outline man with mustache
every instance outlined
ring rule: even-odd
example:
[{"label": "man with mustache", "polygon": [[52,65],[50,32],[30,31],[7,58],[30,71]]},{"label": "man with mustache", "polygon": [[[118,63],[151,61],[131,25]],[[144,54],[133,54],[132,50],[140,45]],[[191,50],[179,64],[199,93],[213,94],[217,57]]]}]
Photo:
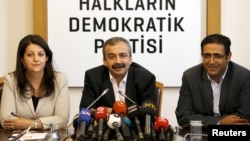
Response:
[{"label": "man with mustache", "polygon": [[[128,107],[134,104],[126,98],[119,94],[119,90],[120,91],[141,106],[144,101],[151,101],[156,103],[155,86],[155,82],[156,80],[155,75],[140,65],[132,61],[132,57],[131,48],[129,41],[121,37],[114,37],[109,39],[104,43],[103,50],[103,65],[98,66],[94,68],[90,69],[85,72],[84,87],[80,104],[80,108],[96,108],[102,106],[110,107],[110,113],[112,110],[112,108],[115,101],[120,100],[124,101]],[[97,99],[106,88],[110,89],[105,95],[100,98],[97,102],[90,107],[88,107],[91,103]]]}]

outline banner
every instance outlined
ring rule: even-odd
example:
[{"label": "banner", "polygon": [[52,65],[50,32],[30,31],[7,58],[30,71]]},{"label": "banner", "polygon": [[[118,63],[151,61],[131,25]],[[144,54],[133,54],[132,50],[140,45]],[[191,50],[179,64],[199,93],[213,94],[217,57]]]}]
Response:
[{"label": "banner", "polygon": [[163,82],[165,86],[170,87],[180,86],[183,71],[192,66],[200,63],[200,50],[201,32],[202,28],[201,23],[201,1],[193,0],[185,1],[187,0],[50,0],[47,2],[48,14],[48,43],[54,53],[54,62],[58,70],[67,74],[69,81],[69,86],[76,87],[83,87],[84,73],[87,69],[103,64],[102,47],[105,40],[115,36],[120,36],[129,40],[131,44],[133,61],[142,65],[156,75],[157,81]]}]

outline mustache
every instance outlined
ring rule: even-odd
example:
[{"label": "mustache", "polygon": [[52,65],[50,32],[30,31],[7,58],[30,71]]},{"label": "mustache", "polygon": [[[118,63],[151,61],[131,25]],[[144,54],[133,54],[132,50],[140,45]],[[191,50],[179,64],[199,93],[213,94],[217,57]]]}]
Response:
[{"label": "mustache", "polygon": [[113,69],[120,68],[124,68],[125,66],[126,65],[121,63],[117,63],[113,65],[112,66]]}]

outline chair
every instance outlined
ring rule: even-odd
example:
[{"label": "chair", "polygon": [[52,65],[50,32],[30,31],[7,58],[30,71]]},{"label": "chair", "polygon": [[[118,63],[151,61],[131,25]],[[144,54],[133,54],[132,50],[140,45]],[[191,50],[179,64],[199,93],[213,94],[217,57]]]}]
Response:
[{"label": "chair", "polygon": [[157,109],[157,116],[161,116],[161,113],[162,99],[164,87],[164,84],[162,82],[156,81],[155,83],[156,89],[157,101],[156,105]]},{"label": "chair", "polygon": [[1,99],[3,87],[4,81],[4,77],[0,77],[0,101],[1,103]]},{"label": "chair", "polygon": [[4,81],[4,77],[0,77],[0,101],[1,103],[1,99],[3,87]]},{"label": "chair", "polygon": [[[1,100],[3,87],[4,81],[4,77],[0,77],[0,106],[1,104]],[[1,122],[0,124],[0,129],[2,129]]]}]

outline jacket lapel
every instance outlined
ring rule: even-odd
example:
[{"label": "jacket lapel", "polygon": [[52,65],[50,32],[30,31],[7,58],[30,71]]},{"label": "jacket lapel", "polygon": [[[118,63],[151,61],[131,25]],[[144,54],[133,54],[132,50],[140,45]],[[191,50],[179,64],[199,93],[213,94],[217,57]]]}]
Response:
[{"label": "jacket lapel", "polygon": [[222,83],[221,87],[219,107],[220,111],[225,111],[222,109],[224,109],[226,105],[225,103],[227,102],[227,98],[230,98],[228,97],[232,98],[229,94],[231,93],[227,92],[231,90],[229,90],[230,88],[230,80],[232,80],[232,78],[229,78],[233,75],[231,74],[232,72],[232,66],[229,64],[231,63],[229,63],[227,72]]},{"label": "jacket lapel", "polygon": [[107,99],[105,100],[108,101],[109,101],[111,105],[112,103],[113,105],[113,101],[115,101],[114,92],[112,85],[111,81],[110,83],[109,73],[107,71],[103,77],[103,82],[102,87],[103,85],[103,89],[104,91],[107,87],[109,90],[105,96],[103,98]]},{"label": "jacket lapel", "polygon": [[27,105],[31,112],[33,117],[37,117],[36,116],[34,109],[32,98],[28,99],[25,100]]},{"label": "jacket lapel", "polygon": [[210,109],[213,113],[213,94],[211,85],[210,81],[207,76],[207,74],[204,70],[202,76],[203,79],[201,84],[203,89],[202,90],[205,95],[204,99],[208,99],[208,106],[210,112]]},{"label": "jacket lapel", "polygon": [[[136,91],[135,88],[137,88],[133,85],[135,85],[133,79],[134,81],[134,74],[133,69],[134,68],[130,67],[127,78],[126,87],[126,96],[135,101],[137,100],[135,100],[136,98],[136,93],[135,95]],[[127,106],[133,104],[133,103],[126,98],[125,97],[125,102]]]}]

